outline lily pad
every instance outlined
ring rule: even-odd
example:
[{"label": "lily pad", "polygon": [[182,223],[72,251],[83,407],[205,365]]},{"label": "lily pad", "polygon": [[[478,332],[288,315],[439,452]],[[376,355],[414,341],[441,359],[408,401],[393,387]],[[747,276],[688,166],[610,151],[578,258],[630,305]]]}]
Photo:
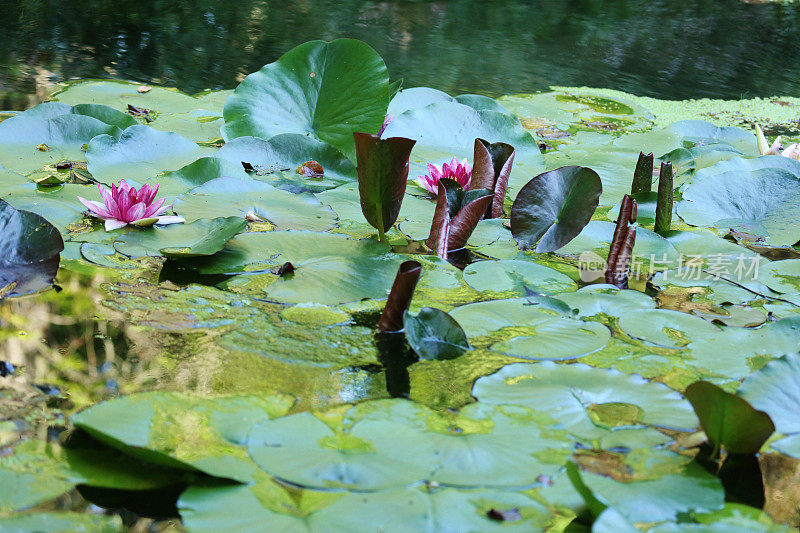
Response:
[{"label": "lily pad", "polygon": [[321,205],[311,193],[294,194],[275,188],[268,184],[254,180],[222,177],[214,179],[178,197],[174,204],[174,210],[189,222],[202,218],[238,216],[244,218],[251,212],[254,216],[274,225],[279,229],[316,230],[328,230],[336,225],[336,214],[331,210]]},{"label": "lily pad", "polygon": [[[443,489],[430,493],[418,488],[404,488],[372,493],[339,493],[305,490],[297,497],[291,496],[274,482],[264,481],[252,486],[192,487],[181,495],[179,506],[183,521],[191,531],[202,533],[219,531],[220,523],[238,531],[257,531],[265,529],[277,531],[313,533],[348,533],[362,529],[403,533],[430,531],[528,532],[542,530],[554,519],[553,513],[538,502],[521,493],[488,490],[470,491]],[[505,522],[490,518],[490,510],[518,509],[519,517],[513,521]]]},{"label": "lily pad", "polygon": [[28,173],[44,166],[66,160],[71,161],[83,161],[86,157],[82,147],[98,136],[119,135],[121,130],[116,127],[89,116],[73,114],[58,115],[52,118],[44,118],[22,114],[0,122],[0,165],[13,172]]},{"label": "lily pad", "polygon": [[559,361],[579,358],[604,348],[610,339],[610,332],[607,327],[595,322],[587,322],[566,318],[554,318],[535,324],[531,335],[513,337],[509,340],[492,345],[490,349],[515,357],[534,360],[552,360]]},{"label": "lily pad", "polygon": [[591,405],[618,403],[636,405],[642,412],[640,424],[687,431],[696,427],[698,423],[690,405],[678,393],[659,383],[649,382],[640,376],[623,374],[615,370],[598,369],[579,363],[561,365],[548,361],[537,363],[519,363],[505,366],[497,373],[478,379],[473,387],[472,394],[481,402],[493,404],[507,404],[520,405],[544,411],[561,422],[569,432],[579,437],[590,439],[598,437],[606,431],[593,422],[588,410]]},{"label": "lily pad", "polygon": [[[477,404],[469,406],[452,420],[436,414],[424,407],[401,400],[385,400],[356,405],[344,414],[331,413],[329,417],[304,413],[257,424],[250,433],[248,448],[253,459],[265,470],[276,477],[306,487],[325,489],[344,488],[362,491],[372,491],[404,486],[428,479],[440,484],[474,487],[521,487],[535,483],[537,476],[543,473],[551,475],[558,470],[559,464],[548,465],[536,458],[536,452],[555,451],[568,452],[571,444],[564,434],[552,433],[551,421],[526,409],[514,408],[498,408]],[[518,437],[521,426],[531,438],[521,441]]]},{"label": "lily pad", "polygon": [[630,290],[624,290],[608,285],[592,285],[580,289],[576,292],[562,293],[557,295],[557,298],[578,311],[578,316],[585,317],[593,317],[601,314],[620,318],[627,315],[636,316],[642,311],[655,308],[656,303],[653,299],[638,291]]},{"label": "lily pad", "polygon": [[63,240],[58,230],[40,215],[26,211],[19,211],[4,201],[0,199],[0,299],[7,296],[17,296],[43,289],[50,286],[58,270],[60,253],[64,250]]},{"label": "lily pad", "polygon": [[214,476],[248,482],[257,470],[242,448],[248,427],[260,419],[285,415],[294,400],[285,396],[228,396],[205,398],[176,393],[154,392],[131,395],[98,404],[74,415],[72,419],[75,426],[85,430],[98,439],[130,455],[156,464],[193,471],[200,471]]},{"label": "lily pad", "polygon": [[525,326],[534,326],[539,323],[547,321],[562,314],[571,314],[571,308],[560,300],[552,299],[554,303],[549,304],[541,299],[546,297],[532,297],[528,298],[517,298],[479,302],[469,304],[458,307],[451,311],[450,315],[460,323],[469,338],[480,337],[506,327]]},{"label": "lily pad", "polygon": [[92,139],[86,151],[87,168],[95,179],[110,183],[123,179],[144,180],[155,177],[160,172],[179,169],[201,156],[201,149],[197,144],[175,133],[161,131],[142,125],[128,127],[122,134],[102,135]]},{"label": "lily pad", "polygon": [[239,217],[226,217],[228,218],[199,219],[189,224],[179,224],[158,228],[153,228],[128,232],[113,243],[116,250],[130,257],[136,257],[160,255],[173,259],[179,259],[209,256],[219,252],[232,237],[246,230],[247,222]]},{"label": "lily pad", "polygon": [[711,323],[698,317],[688,314],[666,309],[652,309],[622,316],[619,321],[620,328],[632,337],[640,339],[652,345],[670,348],[678,348],[684,346],[693,340],[698,340],[719,333],[719,328]]},{"label": "lily pad", "polygon": [[553,269],[529,261],[515,260],[505,261],[481,261],[473,263],[464,269],[464,280],[474,289],[483,292],[490,292],[521,296],[525,295],[531,291],[548,294],[566,291],[576,288],[575,282],[567,276]]},{"label": "lily pad", "polygon": [[122,130],[130,126],[138,123],[132,116],[107,106],[103,105],[82,103],[74,106],[59,102],[44,102],[25,111],[19,115],[50,119],[59,116],[72,114],[93,117],[111,126],[115,126]]},{"label": "lily pad", "polygon": [[221,131],[226,141],[245,136],[253,136],[268,139],[280,133],[294,133],[311,136],[328,143],[349,155],[354,153],[353,132],[377,133],[384,118],[389,101],[389,80],[386,67],[380,56],[366,43],[350,39],[338,39],[330,42],[311,41],[292,49],[275,62],[246,77],[226,102],[224,112],[225,124]]},{"label": "lily pad", "polygon": [[267,299],[283,303],[314,303],[331,305],[362,300],[367,298],[378,299],[385,299],[392,284],[397,268],[402,261],[402,257],[391,255],[373,257],[367,256],[345,257],[328,256],[315,258],[295,265],[295,270],[293,274],[281,277],[270,274],[260,274],[256,276],[240,276],[242,282],[247,286],[247,278],[268,277],[263,288],[257,286],[256,291],[262,290]]},{"label": "lily pad", "polygon": [[511,212],[511,231],[515,239],[522,249],[535,248],[537,252],[550,252],[558,250],[577,236],[590,220],[597,207],[602,189],[600,177],[590,168],[572,166],[559,168],[536,176],[523,187],[514,202]]},{"label": "lily pad", "polygon": [[761,265],[758,269],[757,274],[758,281],[775,291],[781,293],[796,293],[800,292],[800,259],[791,259],[789,260],[776,261]]},{"label": "lily pad", "polygon": [[[330,145],[305,135],[295,134],[278,134],[268,140],[247,136],[233,139],[227,143],[215,154],[216,158],[223,159],[239,165],[246,162],[255,169],[256,178],[292,192],[301,192],[305,190],[312,192],[318,192],[357,180],[355,165],[337,149]],[[324,170],[324,175],[320,177],[304,177],[297,172],[297,168],[309,159],[318,162]],[[226,177],[235,177],[227,173]]]},{"label": "lily pad", "polygon": [[800,228],[794,222],[794,208],[800,200],[800,173],[794,173],[778,168],[766,168],[752,171],[739,170],[709,174],[693,179],[682,192],[682,199],[678,204],[677,213],[686,223],[696,226],[716,228],[726,232],[730,229],[762,237],[771,245],[791,245],[800,240]]},{"label": "lily pad", "polygon": [[516,117],[495,111],[479,110],[457,102],[438,102],[422,108],[411,109],[395,117],[381,137],[406,137],[417,141],[411,157],[410,176],[427,174],[427,163],[438,164],[451,161],[452,157],[473,159],[475,138],[481,138],[491,143],[502,142],[512,145],[516,150],[515,158],[508,187],[510,193],[516,193],[530,176],[539,173],[544,167],[544,160],[533,137],[523,129]]},{"label": "lily pad", "polygon": [[202,260],[193,260],[191,267],[204,274],[222,274],[264,270],[288,261],[294,264],[299,264],[316,257],[332,256],[349,257],[364,257],[377,256],[390,251],[390,246],[372,239],[351,239],[345,235],[306,231],[273,231],[245,233],[237,236],[228,242],[219,253]]}]

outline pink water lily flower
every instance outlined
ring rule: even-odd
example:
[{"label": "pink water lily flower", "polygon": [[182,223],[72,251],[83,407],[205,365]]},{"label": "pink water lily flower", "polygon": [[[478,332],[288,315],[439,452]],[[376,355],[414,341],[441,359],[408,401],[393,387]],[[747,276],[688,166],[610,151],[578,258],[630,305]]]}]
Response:
[{"label": "pink water lily flower", "polygon": [[437,165],[427,164],[429,174],[417,177],[417,183],[434,195],[438,195],[438,184],[440,179],[447,178],[455,180],[465,189],[470,182],[472,169],[466,158],[459,162],[455,156],[450,163],[444,163],[441,168]]},{"label": "pink water lily flower", "polygon": [[163,225],[186,222],[183,217],[175,216],[166,216],[162,214],[172,207],[171,205],[164,206],[165,199],[154,200],[160,186],[151,186],[146,184],[138,189],[130,186],[125,180],[121,180],[119,184],[112,184],[111,191],[98,183],[98,187],[102,198],[102,202],[87,200],[79,196],[77,197],[89,210],[92,215],[105,221],[106,232],[122,228],[129,224],[142,227],[152,226],[154,224]]}]

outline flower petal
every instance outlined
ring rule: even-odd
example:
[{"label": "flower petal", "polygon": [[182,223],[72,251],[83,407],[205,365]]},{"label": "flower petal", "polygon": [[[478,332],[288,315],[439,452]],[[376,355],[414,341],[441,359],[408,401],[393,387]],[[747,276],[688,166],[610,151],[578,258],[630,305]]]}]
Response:
[{"label": "flower petal", "polygon": [[149,205],[145,211],[144,215],[145,217],[158,216],[172,206],[162,207],[166,199],[162,198],[151,204]]},{"label": "flower petal", "polygon": [[141,202],[136,203],[129,209],[127,219],[131,221],[142,219],[145,214],[146,208],[145,203]]},{"label": "flower petal", "polygon": [[108,232],[127,226],[127,222],[115,219],[109,219],[105,221],[105,230]]},{"label": "flower petal", "polygon": [[102,219],[111,218],[112,217],[104,205],[100,202],[87,200],[79,196],[78,197],[79,201],[85,206],[87,207],[92,214]]}]

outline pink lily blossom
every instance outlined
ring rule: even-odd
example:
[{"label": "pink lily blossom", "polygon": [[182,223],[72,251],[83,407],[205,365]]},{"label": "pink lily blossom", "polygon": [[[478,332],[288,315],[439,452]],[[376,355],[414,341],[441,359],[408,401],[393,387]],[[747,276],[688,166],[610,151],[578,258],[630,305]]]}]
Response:
[{"label": "pink lily blossom", "polygon": [[156,224],[163,225],[186,222],[184,218],[179,216],[166,216],[162,214],[172,207],[171,205],[164,206],[165,199],[154,200],[160,186],[151,186],[146,184],[138,189],[130,186],[124,179],[117,184],[112,184],[111,191],[98,183],[98,188],[102,198],[102,202],[87,200],[79,196],[77,197],[89,210],[92,215],[105,221],[105,231],[112,231],[130,225],[145,227]]},{"label": "pink lily blossom", "polygon": [[437,196],[439,180],[443,178],[448,178],[457,181],[465,190],[470,181],[472,172],[471,166],[465,158],[459,162],[455,156],[450,163],[444,163],[441,168],[437,165],[427,164],[429,174],[417,177],[417,183],[431,193]]}]

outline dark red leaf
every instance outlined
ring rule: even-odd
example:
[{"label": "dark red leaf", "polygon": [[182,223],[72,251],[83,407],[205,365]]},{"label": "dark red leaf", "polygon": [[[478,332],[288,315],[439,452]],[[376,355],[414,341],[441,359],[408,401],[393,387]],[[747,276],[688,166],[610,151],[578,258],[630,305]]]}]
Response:
[{"label": "dark red leaf", "polygon": [[484,188],[493,192],[493,202],[486,212],[486,218],[498,218],[502,216],[503,206],[505,199],[506,191],[515,153],[514,147],[505,143],[490,143],[482,139],[475,139],[472,175],[470,183],[470,189]]},{"label": "dark red leaf", "polygon": [[413,297],[414,291],[422,272],[420,263],[412,260],[403,262],[398,269],[393,285],[388,297],[384,310],[378,323],[378,329],[382,332],[400,331],[403,327],[403,322],[404,314],[408,309]]},{"label": "dark red leaf", "polygon": [[362,211],[367,221],[378,230],[380,239],[384,241],[384,233],[390,229],[397,219],[405,192],[409,168],[409,159],[411,151],[416,141],[407,138],[397,137],[381,139],[376,135],[364,133],[353,133],[356,149],[359,189]]}]

